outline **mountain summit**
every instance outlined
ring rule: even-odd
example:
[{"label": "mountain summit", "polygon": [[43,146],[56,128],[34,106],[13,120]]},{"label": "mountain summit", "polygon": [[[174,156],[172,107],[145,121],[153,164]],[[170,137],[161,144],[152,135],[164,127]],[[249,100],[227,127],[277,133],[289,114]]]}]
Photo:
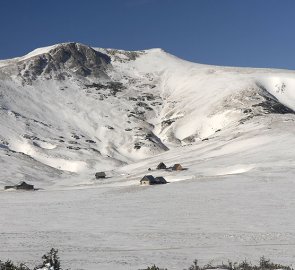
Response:
[{"label": "mountain summit", "polygon": [[94,50],[90,47],[77,43],[64,43],[42,49],[38,49],[31,53],[14,61],[10,61],[4,69],[12,69],[12,73],[18,70],[18,76],[22,78],[25,83],[30,83],[34,80],[36,80],[41,76],[48,79],[64,80],[74,76],[85,77],[91,76],[93,78],[103,78],[107,77],[105,72],[110,62],[110,58],[106,55]]}]

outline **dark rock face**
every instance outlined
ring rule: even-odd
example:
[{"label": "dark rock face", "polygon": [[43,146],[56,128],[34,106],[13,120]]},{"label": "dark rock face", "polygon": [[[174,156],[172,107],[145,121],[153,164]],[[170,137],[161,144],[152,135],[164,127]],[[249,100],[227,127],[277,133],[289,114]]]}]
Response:
[{"label": "dark rock face", "polygon": [[[283,104],[274,96],[268,92],[266,88],[259,84],[258,85],[259,89],[260,87],[260,94],[262,98],[261,102],[260,102],[252,106],[254,107],[258,107],[262,108],[263,112],[264,113],[268,114],[272,113],[273,114],[295,114],[295,112],[290,108]],[[285,85],[283,84],[282,88],[285,88]]]},{"label": "dark rock face", "polygon": [[105,72],[110,63],[110,58],[106,55],[96,51],[90,47],[77,43],[65,43],[57,46],[47,53],[31,57],[18,63],[19,74],[27,83],[37,79],[38,77],[43,75],[46,79],[56,79],[63,80],[70,77],[74,74],[82,77],[86,77],[90,76],[95,77],[107,77]]},{"label": "dark rock face", "polygon": [[278,100],[269,98],[270,97],[265,97],[265,100],[257,104],[253,105],[253,107],[260,107],[263,109],[264,113],[268,114],[272,113],[273,114],[294,114],[295,112],[291,109],[279,102]]}]

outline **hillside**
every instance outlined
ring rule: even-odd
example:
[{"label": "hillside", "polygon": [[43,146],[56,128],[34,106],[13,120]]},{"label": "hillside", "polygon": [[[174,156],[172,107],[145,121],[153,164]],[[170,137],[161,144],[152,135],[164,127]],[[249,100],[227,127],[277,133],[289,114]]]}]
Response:
[{"label": "hillside", "polygon": [[[36,50],[22,57],[0,61],[0,120],[1,124],[0,139],[1,179],[2,185],[25,179],[43,187],[58,184],[68,186],[93,183],[93,176],[96,170],[108,171],[115,177],[112,181],[117,182],[118,168],[127,165],[126,170],[142,165],[129,165],[147,158],[139,174],[143,174],[147,166],[154,167],[159,160],[184,163],[191,168],[189,178],[199,175],[206,175],[213,163],[206,165],[209,157],[220,166],[226,160],[224,156],[240,155],[247,151],[251,165],[241,160],[242,171],[266,162],[267,151],[272,151],[279,160],[286,161],[286,152],[293,141],[293,127],[295,104],[295,73],[291,71],[262,69],[219,67],[196,64],[184,61],[159,49],[154,49],[134,52],[109,49],[92,48],[78,43],[64,43]],[[204,171],[200,167],[200,162],[209,168]],[[229,166],[237,167],[236,162],[227,162]],[[270,148],[263,149],[266,142]],[[250,152],[259,149],[259,153]],[[280,147],[275,146],[280,140]],[[218,161],[220,154],[223,161]]]}]

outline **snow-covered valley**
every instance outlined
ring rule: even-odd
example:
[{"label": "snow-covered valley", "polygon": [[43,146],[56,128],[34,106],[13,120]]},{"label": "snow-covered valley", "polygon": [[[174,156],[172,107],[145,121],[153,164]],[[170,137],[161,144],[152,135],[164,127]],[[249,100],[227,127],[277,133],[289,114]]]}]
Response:
[{"label": "snow-covered valley", "polygon": [[[295,209],[293,194],[295,167],[295,151],[292,147],[295,142],[295,72],[284,70],[223,67],[203,65],[187,62],[158,49],[133,52],[88,47],[77,43],[64,43],[36,50],[23,57],[0,61],[0,188],[25,180],[42,189],[36,192],[0,191],[0,259],[36,260],[51,247],[59,248],[65,266],[74,269],[138,269],[153,263],[173,269],[180,269],[196,258],[205,263],[212,259],[218,262],[229,259],[258,259],[262,254],[284,264],[294,263],[295,238],[293,213]],[[165,177],[170,183],[166,185],[142,187],[138,181],[146,174]],[[188,170],[175,172],[154,170],[161,161],[169,165],[180,163]],[[98,171],[106,171],[107,178],[97,181],[93,175]]]}]

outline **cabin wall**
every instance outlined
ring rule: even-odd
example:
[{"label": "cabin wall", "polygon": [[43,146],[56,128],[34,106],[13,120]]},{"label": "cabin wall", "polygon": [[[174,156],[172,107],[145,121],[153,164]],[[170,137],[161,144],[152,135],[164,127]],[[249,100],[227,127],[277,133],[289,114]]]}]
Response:
[{"label": "cabin wall", "polygon": [[146,180],[142,180],[144,181],[141,181],[141,185],[150,185],[150,181]]}]

